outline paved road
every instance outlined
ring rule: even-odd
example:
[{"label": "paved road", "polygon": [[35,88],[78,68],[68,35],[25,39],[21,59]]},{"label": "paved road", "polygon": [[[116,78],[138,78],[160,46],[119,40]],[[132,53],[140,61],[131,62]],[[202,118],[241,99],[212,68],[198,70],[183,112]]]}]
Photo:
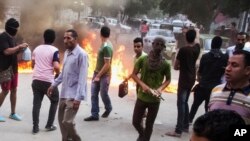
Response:
[{"label": "paved road", "polygon": [[[122,99],[117,96],[117,87],[113,86],[110,89],[110,94],[113,106],[113,110],[109,118],[105,119],[101,118],[99,122],[86,122],[82,119],[90,115],[90,95],[87,101],[83,102],[82,103],[76,118],[77,129],[83,141],[131,141],[136,140],[138,135],[131,123],[134,104],[136,96],[135,98],[134,90],[130,90],[130,94]],[[10,113],[10,106],[9,97],[7,97],[3,105],[0,110],[0,114],[6,117],[7,121],[0,124],[0,141],[56,141],[61,140],[60,129],[50,132],[46,132],[44,129],[47,120],[49,105],[49,101],[46,97],[44,99],[40,115],[40,132],[35,135],[31,134],[32,126],[32,103],[33,99],[31,87],[31,74],[20,74],[19,84],[18,91],[17,112],[23,117],[23,121],[14,121],[7,118]],[[164,135],[165,132],[173,130],[175,126],[176,122],[177,111],[176,104],[176,94],[167,94],[167,93],[163,95],[166,101],[162,101],[155,125],[151,140],[154,141],[162,141],[166,140],[170,141],[189,140],[190,134],[184,133],[182,138],[176,138],[168,137]],[[198,115],[204,112],[203,106],[198,110]],[[104,110],[102,102],[100,105],[101,109],[101,115]],[[191,95],[189,102],[191,103],[193,99]],[[58,125],[56,118],[55,124]]]}]

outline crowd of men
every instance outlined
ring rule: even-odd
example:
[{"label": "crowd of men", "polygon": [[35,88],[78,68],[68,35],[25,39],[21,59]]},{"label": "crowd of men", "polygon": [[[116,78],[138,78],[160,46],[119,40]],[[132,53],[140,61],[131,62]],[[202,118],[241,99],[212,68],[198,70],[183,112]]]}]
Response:
[{"label": "crowd of men", "polygon": [[[250,124],[250,102],[249,98],[250,94],[250,53],[245,44],[249,39],[247,34],[243,32],[236,33],[236,44],[228,48],[226,54],[221,52],[222,38],[216,35],[212,40],[210,52],[202,55],[198,71],[196,71],[196,62],[200,54],[200,44],[195,41],[197,34],[194,29],[189,29],[185,27],[182,40],[179,44],[177,56],[174,65],[174,69],[179,71],[179,76],[177,98],[177,123],[174,132],[167,132],[166,135],[176,137],[181,137],[182,132],[189,132],[189,127],[193,122],[198,108],[203,101],[205,101],[205,114],[200,117],[194,122],[191,140],[194,141],[204,138],[210,141],[214,141],[227,139],[229,135],[227,127],[231,125],[241,125]],[[64,54],[63,62],[60,62],[58,49],[52,45],[56,37],[54,29],[46,29],[44,32],[44,44],[37,46],[32,54],[33,79],[32,84],[33,96],[33,108],[32,112],[33,124],[32,133],[35,134],[39,132],[39,115],[42,101],[45,95],[50,99],[50,106],[46,130],[51,131],[56,130],[54,123],[56,112],[58,107],[58,121],[63,141],[73,140],[74,141],[82,141],[76,130],[74,120],[78,111],[81,101],[86,100],[87,92],[88,55],[84,49],[80,47],[77,41],[78,33],[72,29],[65,31],[63,40],[66,50]],[[143,39],[139,37],[134,40],[135,59],[133,73],[126,79],[133,78],[137,85],[136,91],[137,95],[132,119],[132,123],[139,135],[136,141],[149,141],[153,132],[153,126],[158,113],[162,97],[161,94],[166,87],[170,84],[171,78],[171,65],[162,57],[162,52],[165,48],[165,40],[159,37],[155,38],[152,44],[152,49],[147,55],[143,51]],[[10,91],[11,109],[10,118],[19,121],[23,119],[15,112],[16,103],[16,94],[18,78],[18,54],[23,53],[28,44],[24,43],[17,45],[14,38],[18,30],[19,24],[17,20],[10,18],[5,25],[5,32],[0,34],[0,76],[7,70],[12,73],[10,80],[1,82],[0,107]],[[100,117],[107,118],[112,110],[112,104],[108,93],[110,82],[112,65],[113,49],[112,44],[109,40],[110,32],[110,28],[104,25],[100,31],[101,44],[98,53],[96,66],[91,83],[91,115],[83,120],[88,121],[99,121],[99,92],[105,107],[105,111]],[[194,91],[194,101],[190,112],[189,110],[188,101],[191,91]],[[217,129],[218,125],[214,126],[213,122],[218,122],[226,128]],[[57,87],[60,83],[62,85],[60,95]],[[0,121],[4,122],[5,118],[0,115]],[[219,134],[213,135],[213,132],[221,130]],[[143,118],[146,118],[145,126],[142,124]],[[195,86],[196,76],[199,83]],[[60,63],[64,65],[60,71]],[[183,42],[182,46],[179,45]]]}]

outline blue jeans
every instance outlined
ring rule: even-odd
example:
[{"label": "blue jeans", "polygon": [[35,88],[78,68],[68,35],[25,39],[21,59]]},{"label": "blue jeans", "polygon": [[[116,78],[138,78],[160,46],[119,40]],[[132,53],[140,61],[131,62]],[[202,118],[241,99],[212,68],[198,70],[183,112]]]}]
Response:
[{"label": "blue jeans", "polygon": [[189,110],[188,101],[191,90],[191,87],[190,89],[186,88],[179,88],[178,86],[177,99],[177,106],[178,112],[177,119],[177,123],[175,131],[176,133],[180,133],[181,134],[183,130],[184,129],[188,129],[189,127],[189,119],[188,121]]},{"label": "blue jeans", "polygon": [[111,112],[112,108],[110,97],[109,98],[108,92],[111,76],[109,75],[104,75],[101,77],[99,82],[93,82],[93,80],[97,74],[96,71],[93,76],[92,82],[91,85],[91,105],[92,103],[91,113],[93,117],[98,118],[99,116],[99,95],[98,97],[99,91],[103,102],[105,106],[105,110],[108,112]]}]

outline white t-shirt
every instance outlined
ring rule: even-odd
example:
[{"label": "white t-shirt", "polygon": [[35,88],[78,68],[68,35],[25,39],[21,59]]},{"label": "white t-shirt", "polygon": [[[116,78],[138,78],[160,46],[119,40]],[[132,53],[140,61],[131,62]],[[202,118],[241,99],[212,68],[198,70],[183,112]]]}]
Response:
[{"label": "white t-shirt", "polygon": [[58,50],[57,48],[51,45],[38,45],[40,46],[36,47],[32,54],[32,60],[35,60],[35,64],[33,72],[33,80],[39,80],[43,81],[50,82],[52,83],[54,80],[54,72],[53,61],[58,60],[59,62],[59,57]]}]

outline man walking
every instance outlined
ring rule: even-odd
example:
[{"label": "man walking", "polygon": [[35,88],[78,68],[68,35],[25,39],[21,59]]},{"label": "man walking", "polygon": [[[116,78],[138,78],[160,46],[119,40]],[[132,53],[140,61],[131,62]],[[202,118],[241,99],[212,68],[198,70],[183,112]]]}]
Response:
[{"label": "man walking", "polygon": [[[17,33],[19,27],[19,23],[16,19],[12,18],[11,18],[9,19],[8,19],[5,25],[5,32],[1,33],[0,36],[0,72],[9,69],[13,71],[13,75],[10,81],[5,82],[1,83],[1,87],[2,91],[0,94],[0,107],[1,107],[6,97],[10,90],[11,115],[10,113],[9,119],[10,118],[19,121],[21,120],[21,117],[17,114],[16,113],[16,96],[18,81],[18,63],[17,54],[21,52],[23,52],[24,49],[28,47],[28,43],[24,43],[17,45],[16,43],[15,36]],[[4,122],[5,118],[1,116],[0,117],[0,122]]]},{"label": "man walking", "polygon": [[110,28],[106,26],[105,26],[103,27],[102,27],[100,32],[101,38],[102,43],[98,53],[97,62],[92,81],[91,86],[91,105],[92,103],[91,112],[91,116],[88,117],[83,120],[88,121],[98,121],[99,119],[99,95],[98,97],[99,91],[102,99],[102,100],[105,106],[105,111],[102,115],[103,118],[107,118],[112,110],[112,107],[110,98],[108,94],[108,92],[111,76],[111,67],[113,52],[113,48],[111,43],[109,40],[110,32]]},{"label": "man walking", "polygon": [[67,50],[64,55],[64,63],[62,71],[58,77],[48,90],[47,94],[52,97],[53,92],[56,87],[62,82],[62,86],[59,103],[58,117],[58,121],[60,126],[62,137],[62,141],[67,141],[70,137],[74,141],[81,141],[81,139],[77,132],[75,128],[75,124],[74,120],[82,100],[86,99],[87,93],[87,83],[88,57],[86,52],[78,45],[77,40],[78,35],[75,30],[69,29],[64,34],[64,43]]},{"label": "man walking", "polygon": [[[33,128],[32,132],[34,133],[38,133],[39,129],[39,118],[40,110],[43,98],[51,84],[54,80],[54,71],[56,72],[56,76],[58,76],[60,72],[59,57],[59,53],[57,48],[53,46],[52,45],[56,37],[55,32],[55,31],[51,29],[47,29],[44,33],[44,44],[39,46],[34,49],[32,56],[32,67],[34,67],[33,73],[33,77],[32,88],[34,97],[33,102],[33,113],[32,111],[33,119]],[[45,127],[48,131],[52,131],[56,129],[56,126],[53,125],[54,120],[57,109],[58,102],[59,98],[59,92],[57,87],[53,90],[53,94],[49,97],[48,97],[50,101],[50,107],[48,119],[47,123]]]},{"label": "man walking", "polygon": [[189,111],[188,102],[189,96],[192,88],[195,82],[196,74],[195,64],[200,52],[200,48],[199,44],[196,44],[195,41],[196,35],[196,31],[192,29],[191,29],[187,31],[186,35],[186,39],[188,44],[184,47],[180,48],[179,52],[178,52],[174,67],[175,70],[180,70],[179,81],[178,80],[177,101],[177,108],[178,112],[177,119],[177,123],[175,131],[173,132],[166,133],[166,135],[176,137],[181,137],[181,135],[183,131],[188,132],[189,127],[188,118]]},{"label": "man walking", "polygon": [[193,123],[192,122],[199,107],[202,102],[205,101],[205,112],[209,111],[208,110],[208,104],[210,97],[211,92],[214,87],[220,84],[221,84],[221,79],[224,73],[228,58],[226,54],[223,54],[221,50],[220,50],[222,43],[222,38],[218,36],[215,36],[212,40],[210,52],[207,53],[202,56],[200,62],[198,73],[198,77],[199,85],[198,83],[195,87],[194,94],[194,99],[189,116],[189,123]]},{"label": "man walking", "polygon": [[[137,98],[134,110],[133,117],[133,125],[139,134],[137,141],[148,141],[150,140],[153,129],[154,122],[158,113],[159,108],[160,104],[160,95],[155,95],[151,93],[153,89],[158,92],[155,93],[161,94],[164,89],[169,85],[171,78],[170,66],[168,62],[162,57],[161,53],[165,47],[165,43],[164,39],[160,38],[155,38],[153,44],[152,43],[153,48],[151,52],[150,52],[148,56],[144,56],[139,58],[134,67],[132,77],[136,82],[139,85],[137,93]],[[146,109],[148,110],[146,117],[146,125],[144,129],[142,122],[143,117]],[[141,79],[136,75],[141,71]]]}]

